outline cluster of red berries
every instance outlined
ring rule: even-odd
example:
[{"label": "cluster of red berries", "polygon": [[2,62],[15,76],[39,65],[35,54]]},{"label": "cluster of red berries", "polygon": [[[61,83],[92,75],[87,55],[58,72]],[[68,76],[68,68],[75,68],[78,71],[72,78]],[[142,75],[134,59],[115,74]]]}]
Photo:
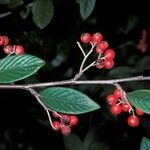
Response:
[{"label": "cluster of red berries", "polygon": [[6,36],[2,35],[1,37],[0,35],[0,46],[3,46],[3,49],[4,53],[8,54],[12,54],[15,53],[16,55],[20,55],[24,54],[24,49],[22,45],[10,45],[9,42],[9,38]]},{"label": "cluster of red berries", "polygon": [[129,102],[123,99],[121,90],[117,89],[115,89],[113,93],[108,95],[106,99],[108,103],[111,107],[110,109],[112,114],[117,115],[122,113],[123,112],[133,113],[128,117],[127,121],[129,126],[135,127],[139,125],[139,118],[134,114],[134,110],[136,114],[140,116],[144,114],[144,112],[143,112],[139,109],[136,108],[135,111]]},{"label": "cluster of red berries", "polygon": [[96,67],[96,68],[100,69],[104,68],[106,69],[110,69],[114,66],[114,62],[115,54],[114,50],[109,48],[108,50],[109,45],[108,42],[103,40],[103,37],[101,33],[97,32],[98,33],[94,33],[92,36],[88,33],[86,33],[82,34],[80,38],[82,42],[86,44],[90,43],[90,42],[94,44],[96,48],[95,47],[96,52],[99,56],[97,60]]},{"label": "cluster of red berries", "polygon": [[56,131],[61,131],[62,134],[65,135],[69,134],[71,132],[71,128],[77,124],[78,123],[78,119],[77,116],[73,115],[58,115],[58,114],[54,112],[53,115],[55,118],[59,118],[59,121],[53,121],[53,130]]}]

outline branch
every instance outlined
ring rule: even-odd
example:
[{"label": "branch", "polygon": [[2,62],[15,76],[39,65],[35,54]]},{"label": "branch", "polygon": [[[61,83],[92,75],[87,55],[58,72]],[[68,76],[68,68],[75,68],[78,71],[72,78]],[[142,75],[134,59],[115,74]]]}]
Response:
[{"label": "branch", "polygon": [[0,18],[3,18],[8,16],[12,14],[12,13],[13,12],[9,11],[8,12],[0,14]]},{"label": "branch", "polygon": [[119,79],[105,80],[78,80],[78,81],[70,79],[72,80],[69,80],[60,81],[50,82],[42,83],[32,84],[16,85],[0,85],[0,89],[22,89],[26,90],[30,88],[43,88],[55,86],[68,85],[79,85],[88,84],[86,85],[94,84],[98,84],[105,85],[103,84],[110,85],[115,85],[117,83],[127,82],[138,81],[150,80],[150,76],[145,76],[147,77],[141,76],[137,76],[135,77],[123,78]]},{"label": "branch", "polygon": [[49,123],[51,126],[51,127],[55,129],[55,127],[53,125],[52,120],[50,115],[49,110],[52,112],[54,111],[50,110],[50,108],[47,108],[41,100],[40,98],[40,94],[35,91],[35,90],[31,88],[27,88],[26,90],[30,91],[30,92],[36,99],[39,103],[44,109],[46,112],[48,117]]}]

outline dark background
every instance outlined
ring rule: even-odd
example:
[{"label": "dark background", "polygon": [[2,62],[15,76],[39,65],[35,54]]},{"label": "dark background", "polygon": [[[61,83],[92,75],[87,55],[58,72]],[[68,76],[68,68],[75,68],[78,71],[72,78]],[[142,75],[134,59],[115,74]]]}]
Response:
[{"label": "dark background", "polygon": [[[98,79],[106,79],[128,77],[138,75],[148,75],[150,68],[143,71],[138,70],[138,61],[150,55],[149,46],[149,38],[150,24],[149,7],[148,2],[141,1],[133,3],[126,1],[105,0],[107,1],[97,0],[95,8],[89,18],[83,21],[80,15],[78,4],[73,0],[54,0],[54,16],[50,24],[45,28],[41,30],[33,23],[31,12],[25,20],[20,17],[19,13],[24,7],[24,6],[33,1],[27,0],[25,4],[13,9],[11,9],[4,5],[0,5],[0,13],[2,14],[8,11],[12,11],[12,14],[6,17],[0,19],[0,34],[9,36],[11,43],[21,43],[25,48],[26,53],[33,54],[43,59],[48,63],[37,74],[22,81],[16,82],[21,84],[42,82],[57,81],[73,78],[78,70],[82,59],[82,55],[75,42],[80,40],[80,35],[85,32],[93,33],[98,32],[102,33],[105,40],[109,41],[110,46],[114,48],[116,52],[115,67],[124,66],[129,67],[132,69],[136,68],[139,72],[128,71],[124,73],[124,69],[115,73],[110,74],[108,70],[97,70],[93,68],[86,72],[82,78],[91,80]],[[21,90],[4,90],[0,89],[0,150],[48,150],[65,149],[64,140],[62,135],[53,131],[49,125],[46,114],[43,109],[29,93]],[[70,86],[87,94],[102,106],[101,110],[93,112],[87,114],[79,115],[79,124],[74,128],[72,132],[80,137],[82,141],[83,141],[87,133],[95,128],[98,137],[97,142],[102,142],[107,143],[111,150],[121,149],[122,150],[128,149],[137,150],[139,149],[141,140],[143,136],[150,137],[149,116],[145,115],[139,118],[141,121],[139,127],[135,128],[129,127],[126,122],[128,114],[123,114],[118,117],[112,116],[106,103],[105,98],[113,89],[113,87],[107,86],[83,86]],[[128,92],[140,89],[149,88],[149,82],[139,81],[140,82],[125,83],[121,86]],[[144,53],[139,49],[137,48],[143,28],[147,31],[147,41],[148,47]],[[133,24],[133,28],[126,32],[129,23]],[[5,56],[1,47],[0,52],[1,59]],[[132,21],[131,17],[138,18],[137,22]],[[149,66],[148,62],[145,62],[145,66]],[[98,149],[101,150],[100,146]]]}]

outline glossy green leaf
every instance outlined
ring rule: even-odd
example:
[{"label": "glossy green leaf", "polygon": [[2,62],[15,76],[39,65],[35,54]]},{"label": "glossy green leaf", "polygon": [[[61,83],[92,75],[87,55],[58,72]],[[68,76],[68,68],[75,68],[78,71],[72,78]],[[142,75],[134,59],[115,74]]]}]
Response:
[{"label": "glossy green leaf", "polygon": [[8,4],[10,1],[11,0],[0,0],[0,4]]},{"label": "glossy green leaf", "polygon": [[35,2],[34,2],[32,7],[33,19],[34,23],[41,29],[42,29],[48,25],[52,19],[53,18],[54,10],[53,4],[52,0],[35,0]]},{"label": "glossy green leaf", "polygon": [[128,93],[127,96],[127,97],[130,102],[134,107],[138,108],[144,112],[148,114],[150,114],[150,90],[136,90],[136,91]]},{"label": "glossy green leaf", "polygon": [[33,74],[46,63],[41,59],[31,55],[14,55],[12,56],[11,56],[4,58],[0,60],[0,83],[9,83],[20,80],[32,75]]},{"label": "glossy green leaf", "polygon": [[86,95],[76,90],[68,88],[58,87],[52,87],[54,88],[49,88],[42,91],[41,92],[41,98],[44,104],[51,109],[56,111],[59,112],[67,114],[79,114],[86,113],[92,111],[93,111],[100,108],[101,107]]},{"label": "glossy green leaf", "polygon": [[79,3],[80,7],[80,14],[83,20],[86,20],[92,13],[95,7],[96,1],[97,0],[78,0],[75,2]]},{"label": "glossy green leaf", "polygon": [[150,150],[150,140],[148,138],[144,137],[143,137],[141,142],[140,149],[141,150]]}]

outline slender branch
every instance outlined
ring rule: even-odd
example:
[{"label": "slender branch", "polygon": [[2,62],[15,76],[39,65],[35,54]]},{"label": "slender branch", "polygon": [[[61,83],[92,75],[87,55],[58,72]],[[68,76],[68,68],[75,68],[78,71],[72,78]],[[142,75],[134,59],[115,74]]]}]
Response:
[{"label": "slender branch", "polygon": [[89,68],[94,66],[95,64],[96,66],[96,61],[93,62],[81,71],[84,72],[89,69]]},{"label": "slender branch", "polygon": [[85,53],[82,47],[79,42],[76,42],[79,48],[84,56],[84,58],[86,54]]},{"label": "slender branch", "polygon": [[3,18],[8,16],[12,14],[12,13],[13,12],[9,11],[8,12],[0,14],[0,18]]},{"label": "slender branch", "polygon": [[49,122],[51,126],[51,127],[55,129],[55,127],[53,125],[52,120],[50,115],[49,110],[51,111],[53,111],[49,109],[51,108],[47,108],[41,100],[40,98],[40,94],[35,91],[34,89],[30,88],[26,88],[26,90],[30,91],[30,92],[36,99],[42,107],[43,107],[47,114]]},{"label": "slender branch", "polygon": [[0,88],[1,89],[23,89],[25,90],[29,88],[43,88],[55,86],[68,85],[75,85],[92,84],[102,84],[100,85],[106,84],[111,85],[115,85],[115,83],[129,82],[136,81],[143,81],[150,80],[150,76],[145,76],[147,77],[141,76],[134,76],[136,77],[123,78],[119,79],[105,80],[80,80],[76,81],[71,79],[71,80],[58,81],[54,82],[39,83],[35,84],[31,84],[17,85],[8,85],[4,84],[2,85],[1,83]]},{"label": "slender branch", "polygon": [[85,63],[85,62],[90,54],[92,53],[95,46],[92,42],[91,44],[92,46],[90,50],[85,56],[81,64],[79,71],[79,73],[82,72],[83,67]]}]

